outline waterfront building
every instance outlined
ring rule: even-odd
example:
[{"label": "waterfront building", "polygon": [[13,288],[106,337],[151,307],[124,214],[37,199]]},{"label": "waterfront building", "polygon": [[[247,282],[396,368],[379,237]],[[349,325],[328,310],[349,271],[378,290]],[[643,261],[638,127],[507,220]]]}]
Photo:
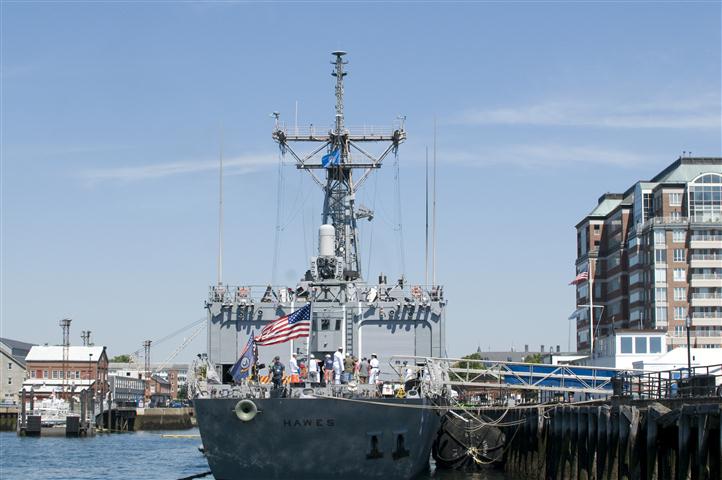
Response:
[{"label": "waterfront building", "polygon": [[59,392],[70,392],[76,394],[89,388],[95,392],[107,392],[108,368],[108,360],[105,347],[99,346],[67,346],[67,356],[64,352],[65,346],[32,346],[26,358],[27,377],[23,383],[22,387],[26,392],[31,392],[39,399],[46,398]]},{"label": "waterfront building", "polygon": [[[576,300],[577,350],[589,352],[592,345],[595,357],[600,339],[614,334],[618,330],[657,330],[665,333],[666,349],[686,346],[688,323],[692,347],[722,349],[722,158],[703,158],[681,157],[648,181],[638,181],[622,193],[606,193],[600,197],[597,205],[576,225],[577,241],[576,273],[581,280],[576,282]],[[594,311],[594,335],[590,336],[590,314]]]},{"label": "waterfront building", "polygon": [[[151,377],[158,377],[148,387],[146,398],[150,398],[152,388],[157,388],[158,393],[167,393],[172,398],[179,398],[179,393],[184,389],[187,384],[187,379],[189,364],[183,363],[151,363],[150,366]],[[111,362],[109,365],[109,375],[128,377],[139,379],[146,379],[146,373],[144,364],[135,363]]]},{"label": "waterfront building", "polygon": [[19,392],[26,374],[26,366],[25,359],[30,349],[34,345],[27,343],[5,338],[0,338],[0,400],[4,403],[18,403],[19,399]]}]

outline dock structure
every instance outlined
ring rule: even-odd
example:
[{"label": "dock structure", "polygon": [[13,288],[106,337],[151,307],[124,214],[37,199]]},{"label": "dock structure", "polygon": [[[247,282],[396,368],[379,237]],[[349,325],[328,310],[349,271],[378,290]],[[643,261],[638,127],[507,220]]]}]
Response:
[{"label": "dock structure", "polygon": [[[688,399],[684,403],[673,401],[628,403],[616,401],[611,404],[551,406],[506,412],[505,421],[516,425],[502,428],[506,437],[504,468],[508,473],[530,479],[579,480],[593,479],[608,480],[634,479],[647,480],[716,480],[721,478],[720,467],[721,450],[720,415],[722,411],[722,398],[698,398],[692,403]],[[503,409],[486,414],[492,417],[505,414]]]}]

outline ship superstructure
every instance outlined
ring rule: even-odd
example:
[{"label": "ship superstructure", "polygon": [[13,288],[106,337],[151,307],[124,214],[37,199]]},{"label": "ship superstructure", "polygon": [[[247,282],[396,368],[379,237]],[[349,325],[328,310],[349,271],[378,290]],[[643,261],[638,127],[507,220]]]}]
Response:
[{"label": "ship superstructure", "polygon": [[[344,104],[345,52],[333,52],[336,102],[334,125],[326,131],[284,126],[277,113],[272,137],[278,144],[282,154],[292,156],[299,170],[305,170],[324,193],[322,224],[319,229],[319,254],[311,258],[308,272],[296,285],[288,286],[250,284],[233,286],[218,284],[211,286],[207,302],[208,318],[208,357],[224,382],[232,382],[228,372],[239,356],[246,340],[278,317],[291,313],[308,302],[313,302],[311,336],[278,345],[259,348],[259,363],[267,363],[277,354],[284,360],[293,352],[302,358],[312,353],[317,356],[335,352],[339,347],[360,359],[376,353],[381,363],[382,377],[393,374],[387,365],[392,355],[443,357],[445,341],[445,301],[442,287],[435,285],[409,284],[402,278],[391,282],[381,273],[376,284],[366,281],[362,272],[359,251],[358,220],[372,220],[373,212],[355,206],[355,196],[369,176],[380,167],[389,155],[395,155],[406,138],[403,121],[391,128],[383,129],[368,127],[357,130],[345,127]],[[384,145],[382,153],[374,156],[366,146],[371,143]],[[300,153],[296,146],[313,145],[309,153]]]}]

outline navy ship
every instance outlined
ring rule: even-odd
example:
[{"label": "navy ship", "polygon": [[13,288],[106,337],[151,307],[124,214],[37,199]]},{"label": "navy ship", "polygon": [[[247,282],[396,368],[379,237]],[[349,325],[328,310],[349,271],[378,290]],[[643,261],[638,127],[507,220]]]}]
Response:
[{"label": "navy ship", "polygon": [[[295,285],[244,284],[231,286],[219,282],[210,287],[207,305],[207,359],[195,367],[194,404],[204,452],[216,480],[260,478],[413,478],[428,469],[431,448],[444,408],[444,393],[418,358],[443,356],[445,352],[445,299],[441,285],[408,284],[403,277],[390,283],[382,273],[374,284],[362,275],[357,221],[373,219],[373,211],[355,204],[356,195],[364,183],[407,138],[402,118],[394,127],[350,129],[345,126],[344,107],[345,52],[333,52],[335,87],[335,120],[329,129],[286,127],[276,113],[273,137],[283,155],[292,157],[298,169],[306,171],[324,193],[318,253],[312,257],[306,275]],[[370,385],[354,382],[338,385],[296,379],[282,388],[272,388],[260,374],[237,384],[231,372],[249,338],[259,336],[263,328],[277,319],[299,310],[310,303],[310,335],[283,343],[257,348],[257,366],[268,365],[276,355],[287,362],[292,353],[300,359],[321,359],[338,351],[360,359],[377,356],[380,366],[379,380]],[[380,154],[372,154],[368,144],[381,144]],[[302,145],[311,145],[307,152],[300,152]]]}]

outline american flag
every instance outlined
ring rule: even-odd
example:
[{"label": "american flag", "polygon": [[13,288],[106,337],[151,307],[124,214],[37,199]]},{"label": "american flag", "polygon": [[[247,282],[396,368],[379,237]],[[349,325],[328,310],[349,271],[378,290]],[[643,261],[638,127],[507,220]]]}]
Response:
[{"label": "american flag", "polygon": [[311,304],[307,303],[304,307],[288,315],[283,316],[262,328],[261,335],[255,338],[256,344],[260,346],[265,346],[283,343],[296,338],[305,337],[309,336],[310,332],[310,316]]},{"label": "american flag", "polygon": [[569,285],[576,285],[580,283],[588,281],[588,271],[585,271],[578,274],[573,281],[570,282]]}]

